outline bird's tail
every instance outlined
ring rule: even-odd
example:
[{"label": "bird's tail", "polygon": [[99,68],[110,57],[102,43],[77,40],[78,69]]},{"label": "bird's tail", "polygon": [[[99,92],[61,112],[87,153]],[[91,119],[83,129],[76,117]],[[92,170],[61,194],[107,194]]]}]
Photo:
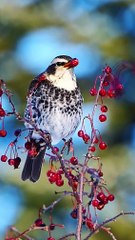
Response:
[{"label": "bird's tail", "polygon": [[40,142],[38,142],[37,154],[34,156],[28,152],[28,153],[24,167],[22,172],[22,176],[21,177],[23,181],[27,180],[28,179],[33,182],[35,182],[39,179],[41,172],[41,170],[43,162],[46,149],[46,145],[42,146],[40,146]]}]

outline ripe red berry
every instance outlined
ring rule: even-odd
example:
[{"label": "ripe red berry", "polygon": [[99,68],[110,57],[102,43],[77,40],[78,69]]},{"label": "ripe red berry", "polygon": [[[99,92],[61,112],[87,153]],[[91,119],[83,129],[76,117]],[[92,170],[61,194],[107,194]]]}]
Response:
[{"label": "ripe red berry", "polygon": [[52,237],[48,237],[47,240],[54,240],[56,239]]},{"label": "ripe red berry", "polygon": [[112,98],[115,97],[115,91],[113,89],[109,89],[107,92],[108,97]]},{"label": "ripe red berry", "polygon": [[97,207],[98,210],[102,210],[104,207],[104,203],[100,202],[99,203]]},{"label": "ripe red berry", "polygon": [[[77,181],[73,181],[72,184],[74,191],[76,191],[78,186],[78,182]],[[69,183],[69,185],[70,185],[70,184]]]},{"label": "ripe red berry", "polygon": [[51,231],[55,229],[55,224],[51,223],[49,226],[49,228]]},{"label": "ripe red berry", "polygon": [[108,198],[105,196],[102,202],[104,203],[105,206],[108,202]]},{"label": "ripe red berry", "polygon": [[0,117],[4,117],[6,114],[3,108],[0,108]]},{"label": "ripe red berry", "polygon": [[102,150],[105,150],[107,148],[107,144],[106,143],[101,141],[99,144],[99,148]]},{"label": "ripe red berry", "polygon": [[107,198],[108,200],[109,201],[113,201],[115,198],[113,194],[109,194]]},{"label": "ripe red berry", "polygon": [[47,171],[47,175],[49,178],[52,174],[56,173],[51,169]]},{"label": "ripe red berry", "polygon": [[84,134],[83,139],[85,143],[88,143],[90,139],[90,136],[88,134]]},{"label": "ripe red berry", "polygon": [[105,72],[105,73],[109,74],[113,71],[112,70],[110,66],[106,66],[104,70]]},{"label": "ripe red berry", "polygon": [[56,176],[56,180],[61,180],[62,178],[61,173],[60,175],[57,171]]},{"label": "ripe red berry", "polygon": [[50,183],[52,183],[56,182],[56,173],[54,172],[53,171],[49,178]]},{"label": "ripe red berry", "polygon": [[95,152],[96,149],[94,145],[92,146],[90,146],[88,150],[92,152]]},{"label": "ripe red berry", "polygon": [[97,144],[99,141],[100,140],[96,137],[94,137],[93,142],[95,144]]},{"label": "ripe red berry", "polygon": [[14,166],[15,162],[15,159],[10,159],[9,158],[8,163],[10,166]]},{"label": "ripe red berry", "polygon": [[88,218],[87,217],[85,221],[86,223],[86,224],[89,229],[93,229],[94,227],[94,222],[93,224],[92,219]]},{"label": "ripe red berry", "polygon": [[103,172],[101,171],[98,172],[99,177],[102,177],[103,176]]},{"label": "ripe red berry", "polygon": [[19,136],[21,132],[21,129],[17,129],[14,133],[15,136]]},{"label": "ripe red berry", "polygon": [[21,162],[21,158],[20,157],[16,157],[14,160],[14,167],[16,170],[19,166]]},{"label": "ripe red berry", "polygon": [[52,152],[54,154],[59,152],[59,148],[57,147],[53,147]]},{"label": "ripe red berry", "polygon": [[34,222],[37,227],[42,226],[40,225],[44,224],[41,218],[39,218],[34,221],[36,222]]},{"label": "ripe red berry", "polygon": [[7,135],[7,131],[3,129],[4,130],[0,130],[0,137],[5,137]]},{"label": "ripe red berry", "polygon": [[32,143],[28,141],[25,143],[25,147],[27,150],[31,150],[32,147]]},{"label": "ripe red berry", "polygon": [[107,112],[108,110],[107,106],[103,105],[102,105],[100,109],[102,112]]},{"label": "ripe red berry", "polygon": [[71,213],[70,214],[72,218],[76,219],[77,217],[77,209],[73,209]]},{"label": "ripe red berry", "polygon": [[84,131],[83,130],[79,130],[78,132],[78,136],[82,138],[83,138],[84,134]]},{"label": "ripe red berry", "polygon": [[101,122],[103,122],[107,120],[107,119],[106,115],[102,114],[99,116],[100,123]]},{"label": "ripe red berry", "polygon": [[91,88],[89,92],[91,96],[93,96],[97,95],[97,90],[95,88]]},{"label": "ripe red berry", "polygon": [[104,97],[105,95],[106,97],[106,90],[102,88],[99,92],[99,95]]},{"label": "ripe red berry", "polygon": [[56,179],[56,185],[60,187],[64,185],[64,180],[62,179]]},{"label": "ripe red berry", "polygon": [[100,202],[101,200],[103,204],[103,202],[105,197],[106,197],[104,193],[103,192],[99,192],[97,196],[97,198]]},{"label": "ripe red berry", "polygon": [[6,162],[8,158],[7,157],[6,155],[2,155],[1,157],[1,161],[4,162]]},{"label": "ripe red berry", "polygon": [[99,203],[99,201],[95,199],[92,201],[92,206],[95,207],[97,207]]},{"label": "ripe red berry", "polygon": [[73,155],[70,159],[70,163],[73,165],[77,165],[78,163],[78,159],[74,156]]}]

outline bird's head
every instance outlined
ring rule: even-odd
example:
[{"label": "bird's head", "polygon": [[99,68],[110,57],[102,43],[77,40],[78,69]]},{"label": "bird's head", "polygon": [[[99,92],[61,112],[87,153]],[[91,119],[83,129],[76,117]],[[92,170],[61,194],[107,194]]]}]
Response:
[{"label": "bird's head", "polygon": [[74,58],[72,58],[69,56],[64,55],[60,55],[60,56],[55,57],[51,63],[46,70],[47,79],[55,86],[61,88],[63,88],[67,90],[74,90],[76,87],[76,77],[73,70],[78,64],[79,63],[78,59]]}]

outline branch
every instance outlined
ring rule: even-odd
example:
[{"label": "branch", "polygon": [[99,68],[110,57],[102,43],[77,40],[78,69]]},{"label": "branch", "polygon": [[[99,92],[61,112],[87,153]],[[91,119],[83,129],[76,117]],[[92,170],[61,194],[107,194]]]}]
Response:
[{"label": "branch", "polygon": [[102,227],[108,223],[116,221],[116,219],[120,217],[120,216],[129,215],[135,215],[135,214],[134,210],[133,212],[122,212],[124,211],[121,212],[112,218],[108,219],[104,221],[93,230],[89,233],[91,234],[88,234],[88,236],[82,240],[87,240],[96,232],[98,232],[96,231],[102,228]]}]

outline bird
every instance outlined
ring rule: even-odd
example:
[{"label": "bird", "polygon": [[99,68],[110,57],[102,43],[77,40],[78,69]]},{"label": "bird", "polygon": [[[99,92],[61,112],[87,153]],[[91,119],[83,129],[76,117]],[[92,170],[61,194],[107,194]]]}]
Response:
[{"label": "bird", "polygon": [[32,80],[29,86],[27,95],[26,99],[27,99],[26,107],[24,111],[24,123],[29,132],[29,149],[27,156],[26,161],[24,165],[21,177],[23,181],[28,179],[33,182],[38,181],[40,177],[42,165],[47,147],[43,138],[39,133],[38,130],[49,134],[51,143],[53,146],[60,142],[63,139],[70,139],[80,123],[82,116],[82,110],[83,98],[74,73],[74,68],[79,64],[79,60],[66,55],[60,55],[55,57],[45,71],[41,73]]}]

